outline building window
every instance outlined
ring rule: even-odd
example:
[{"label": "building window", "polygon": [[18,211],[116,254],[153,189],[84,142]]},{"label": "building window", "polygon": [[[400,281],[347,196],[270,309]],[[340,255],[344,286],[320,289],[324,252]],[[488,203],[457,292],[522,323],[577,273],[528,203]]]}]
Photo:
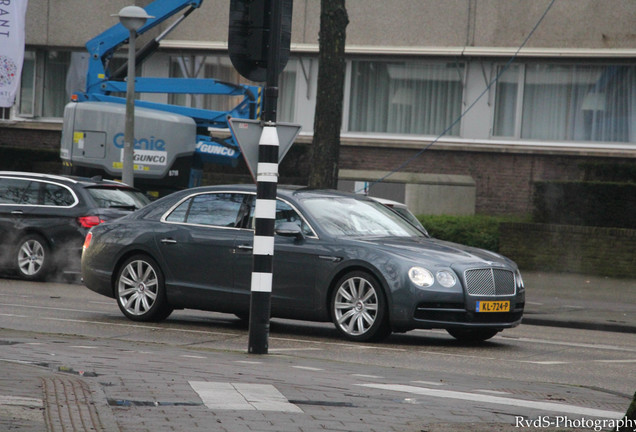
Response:
[{"label": "building window", "polygon": [[33,51],[27,50],[25,53],[19,97],[19,115],[23,117],[44,117],[57,118],[63,116],[64,108],[69,99],[66,93],[66,82],[70,64],[71,51]]},{"label": "building window", "polygon": [[36,85],[35,81],[36,71],[36,53],[33,51],[25,51],[24,60],[21,78],[21,86],[19,94],[19,106],[18,110],[20,116],[29,117],[33,117],[35,114],[35,91]]},{"label": "building window", "polygon": [[70,52],[66,51],[49,51],[44,57],[44,84],[42,104],[42,117],[63,117],[64,107],[69,101],[66,92],[66,79],[70,64]]},{"label": "building window", "polygon": [[[394,62],[364,61],[352,61],[351,88],[348,130],[354,132],[369,132],[428,135],[440,135],[460,116],[463,93],[464,64],[458,63]],[[447,134],[458,136],[460,128],[459,121]]]},{"label": "building window", "polygon": [[498,67],[499,78],[497,82],[497,88],[495,101],[493,133],[495,136],[514,137],[519,135],[516,129],[518,123],[516,117],[518,111],[517,106],[519,98],[519,89],[523,87],[519,86],[519,75],[523,70],[517,65],[513,65],[504,71]]},{"label": "building window", "polygon": [[290,59],[286,68],[279,76],[279,90],[277,108],[277,121],[290,122],[295,122],[295,117],[296,81],[296,60],[292,60]]},{"label": "building window", "polygon": [[497,85],[493,129],[493,135],[555,141],[636,142],[636,67],[620,65],[603,65],[525,64],[511,68],[502,74]]}]

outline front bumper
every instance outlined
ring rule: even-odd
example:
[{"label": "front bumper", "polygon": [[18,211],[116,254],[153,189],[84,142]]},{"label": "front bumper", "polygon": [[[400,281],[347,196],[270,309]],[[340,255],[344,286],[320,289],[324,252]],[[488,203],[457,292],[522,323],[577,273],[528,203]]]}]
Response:
[{"label": "front bumper", "polygon": [[[390,314],[392,327],[396,331],[415,329],[485,328],[502,329],[518,326],[522,320],[525,304],[525,289],[517,280],[513,269],[501,268],[480,268],[471,267],[456,272],[459,281],[454,287],[444,288],[437,284],[427,288],[420,288],[407,284],[408,288],[401,288],[393,292],[393,302]],[[500,312],[491,312],[479,311],[478,302],[500,302],[505,301],[509,303],[509,310]]]},{"label": "front bumper", "polygon": [[510,312],[479,312],[468,310],[462,305],[438,303],[420,303],[416,308],[414,313],[413,318],[418,328],[451,328],[472,327],[509,328],[514,327],[520,324],[522,319],[525,303],[523,302],[512,302]]}]

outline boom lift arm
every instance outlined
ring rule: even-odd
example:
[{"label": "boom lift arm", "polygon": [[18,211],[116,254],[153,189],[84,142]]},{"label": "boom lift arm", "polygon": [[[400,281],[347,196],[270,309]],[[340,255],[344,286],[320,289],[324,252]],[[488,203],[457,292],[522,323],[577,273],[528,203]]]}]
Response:
[{"label": "boom lift arm", "polygon": [[[193,142],[194,156],[198,166],[202,162],[221,164],[236,164],[240,153],[240,149],[229,134],[227,138],[222,139],[210,137],[209,128],[229,129],[227,117],[254,119],[260,117],[261,97],[261,88],[257,86],[234,84],[213,79],[139,77],[135,78],[135,93],[191,94],[220,95],[231,97],[241,97],[240,102],[227,111],[218,111],[138,100],[134,101],[137,108],[183,116],[192,119],[196,126],[196,147]],[[118,49],[129,41],[129,31],[120,22],[113,26],[87,42],[86,47],[90,56],[86,81],[86,91],[73,94],[73,101],[79,103],[85,102],[118,104],[125,105],[125,98],[113,95],[112,93],[126,94],[126,64],[114,71],[110,70],[111,60]],[[136,33],[142,35],[175,15],[180,14],[164,31],[135,53],[136,67],[140,64],[159,47],[161,39],[167,35],[189,15],[201,6],[203,0],[155,0],[144,8],[149,16],[153,16]],[[75,127],[67,131],[66,141],[71,139],[75,142],[64,147],[64,132],[62,147],[62,157],[80,166],[91,166],[91,160],[87,164],[85,158],[74,158],[73,144],[77,148],[78,140]],[[73,113],[73,119],[81,117]],[[65,131],[67,121],[65,112]],[[144,172],[135,174],[143,176]],[[81,147],[85,146],[82,140]]]}]

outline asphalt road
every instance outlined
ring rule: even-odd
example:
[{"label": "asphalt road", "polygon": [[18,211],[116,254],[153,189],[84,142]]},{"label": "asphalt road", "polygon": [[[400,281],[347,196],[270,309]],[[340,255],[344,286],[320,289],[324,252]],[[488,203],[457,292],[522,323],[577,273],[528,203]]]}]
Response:
[{"label": "asphalt road", "polygon": [[[333,401],[335,396],[324,397],[325,380],[330,382],[330,390],[338,381],[342,387],[335,400],[343,406],[356,405],[362,389],[366,398],[381,397],[376,403],[383,407],[399,401],[402,429],[427,419],[429,425],[451,424],[455,421],[487,424],[512,424],[517,415],[532,419],[560,413],[549,408],[533,408],[529,401],[560,404],[581,415],[595,412],[599,415],[624,412],[636,387],[634,370],[636,365],[636,335],[632,334],[525,325],[504,332],[480,346],[461,345],[443,331],[417,331],[393,335],[382,343],[368,344],[351,343],[339,338],[332,325],[274,319],[271,324],[268,356],[247,355],[247,329],[244,323],[230,315],[193,311],[177,311],[165,322],[152,324],[136,323],[123,318],[114,300],[99,296],[78,285],[0,280],[0,343],[8,346],[0,357],[4,360],[38,363],[57,370],[81,371],[96,375],[106,374],[116,357],[114,350],[127,359],[123,368],[127,374],[151,374],[154,368],[148,364],[148,352],[161,369],[154,371],[172,379],[189,381],[209,365],[208,376],[229,375],[250,381],[280,383],[279,390],[290,384],[302,387],[309,395],[306,400]],[[140,383],[136,399],[143,401],[156,401],[158,396],[141,388],[149,383]],[[110,408],[121,430],[128,430],[120,407]],[[374,430],[365,428],[352,429],[345,416],[339,420],[342,430]],[[106,395],[117,396],[116,386],[102,388]],[[153,428],[163,431],[160,419],[154,419]],[[311,423],[303,430],[313,430]]]}]

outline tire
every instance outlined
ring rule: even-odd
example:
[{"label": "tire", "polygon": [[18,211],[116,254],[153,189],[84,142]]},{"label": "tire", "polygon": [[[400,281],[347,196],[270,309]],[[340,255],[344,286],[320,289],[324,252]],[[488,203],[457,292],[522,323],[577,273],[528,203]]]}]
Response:
[{"label": "tire", "polygon": [[42,236],[35,234],[29,234],[21,238],[15,251],[14,258],[15,269],[18,276],[22,279],[34,281],[42,281],[52,270],[53,258],[50,247],[46,241]]},{"label": "tire", "polygon": [[167,302],[164,278],[159,266],[154,259],[144,255],[136,255],[127,259],[120,267],[115,280],[115,295],[119,308],[125,316],[134,321],[156,322],[164,320],[172,313],[173,309]]},{"label": "tire", "polygon": [[483,342],[495,336],[495,335],[501,331],[498,329],[472,329],[457,328],[453,329],[446,329],[448,333],[456,339],[461,342],[474,344]]},{"label": "tire", "polygon": [[388,336],[391,332],[388,322],[388,317],[386,301],[380,283],[368,273],[360,271],[354,271],[343,276],[337,283],[331,297],[330,310],[333,322],[337,330],[347,339],[354,341],[373,341],[380,340]]}]

